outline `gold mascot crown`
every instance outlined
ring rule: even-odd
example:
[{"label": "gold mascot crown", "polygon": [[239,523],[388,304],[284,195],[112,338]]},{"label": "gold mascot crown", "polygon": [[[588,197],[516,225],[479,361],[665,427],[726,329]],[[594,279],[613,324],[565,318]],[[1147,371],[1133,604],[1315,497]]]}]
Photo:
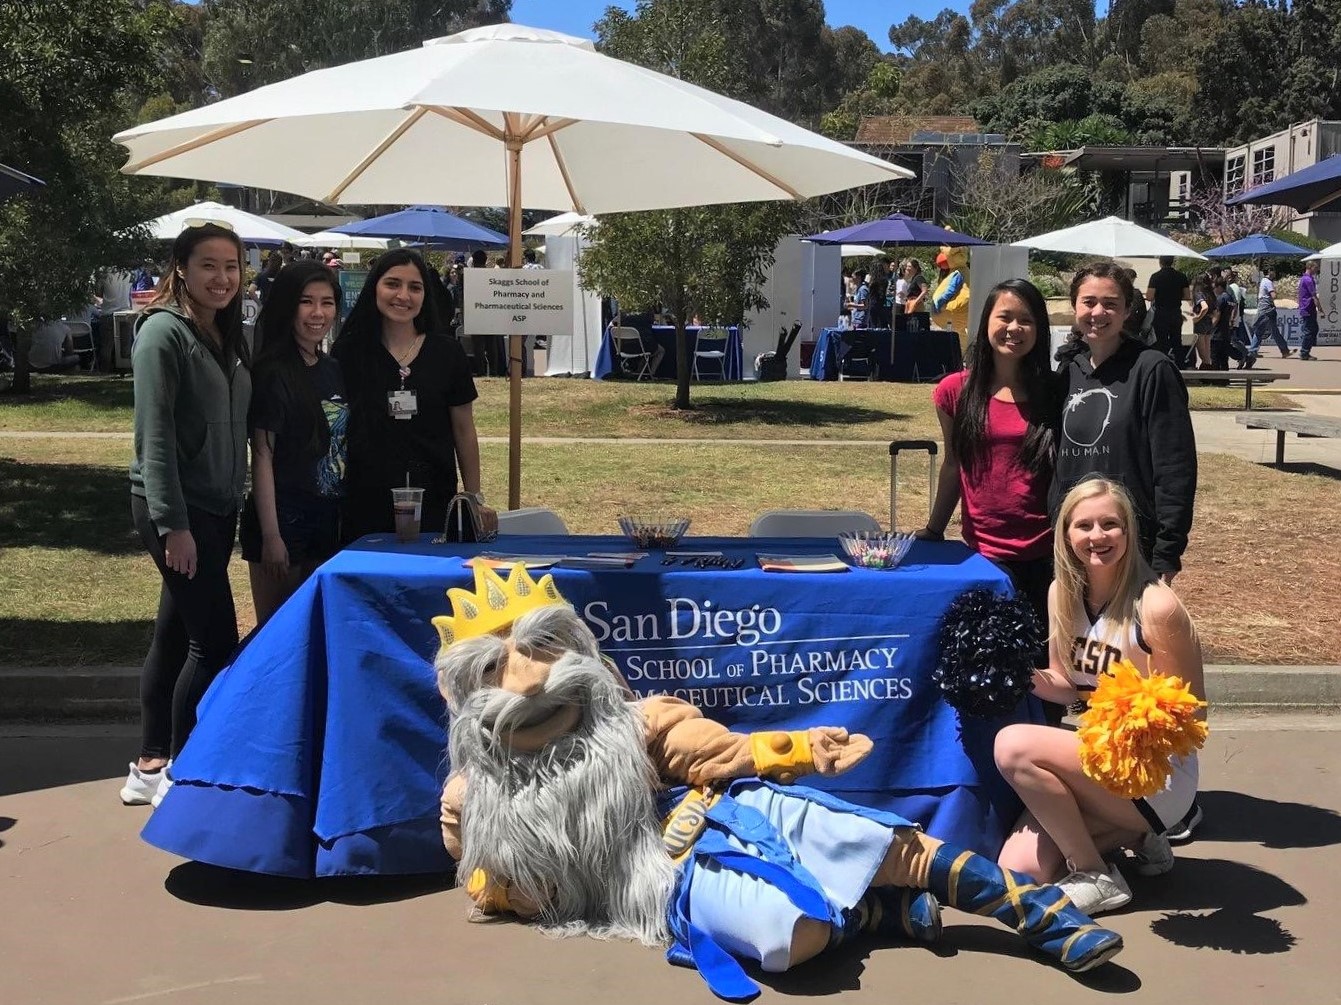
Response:
[{"label": "gold mascot crown", "polygon": [[508,626],[524,614],[542,607],[568,603],[559,593],[551,575],[545,574],[538,582],[530,577],[523,564],[517,563],[511,567],[506,580],[481,560],[474,565],[475,592],[459,588],[448,589],[447,594],[453,609],[452,616],[439,616],[431,619],[444,648],[473,637],[490,634]]}]

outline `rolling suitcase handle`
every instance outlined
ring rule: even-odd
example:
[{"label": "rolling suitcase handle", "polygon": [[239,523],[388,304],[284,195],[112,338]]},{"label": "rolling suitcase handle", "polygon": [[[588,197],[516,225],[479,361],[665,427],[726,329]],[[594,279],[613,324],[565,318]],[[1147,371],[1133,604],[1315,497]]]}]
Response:
[{"label": "rolling suitcase handle", "polygon": [[935,440],[894,440],[889,445],[889,452],[891,460],[890,477],[890,532],[897,532],[896,507],[897,481],[896,473],[899,453],[906,450],[925,451],[929,456],[929,486],[928,519],[934,502],[936,486],[936,460],[939,446]]}]

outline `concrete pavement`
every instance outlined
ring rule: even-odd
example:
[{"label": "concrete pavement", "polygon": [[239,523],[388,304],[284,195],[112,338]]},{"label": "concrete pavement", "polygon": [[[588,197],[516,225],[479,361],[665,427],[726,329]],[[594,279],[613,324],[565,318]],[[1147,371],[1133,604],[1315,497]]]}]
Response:
[{"label": "concrete pavement", "polygon": [[[674,1005],[713,1001],[695,973],[669,967],[655,949],[583,939],[554,941],[515,924],[468,925],[465,898],[441,877],[308,882],[276,881],[178,861],[137,839],[147,809],[120,807],[116,794],[134,737],[127,727],[7,727],[0,732],[0,999],[15,1005],[225,1005],[290,1005],[296,1001],[340,1005],[406,1001],[451,1005],[544,1001],[549,1005],[621,1002]],[[1341,718],[1218,716],[1201,762],[1205,823],[1168,877],[1133,881],[1134,905],[1103,922],[1123,934],[1127,948],[1112,964],[1076,979],[1023,952],[1016,937],[995,923],[947,910],[945,935],[939,948],[861,942],[784,976],[765,977],[761,1004],[819,995],[846,1002],[984,1003],[1014,1000],[1050,1005],[1126,1000],[1157,1002],[1336,1002],[1341,970],[1331,909],[1341,894]]]}]

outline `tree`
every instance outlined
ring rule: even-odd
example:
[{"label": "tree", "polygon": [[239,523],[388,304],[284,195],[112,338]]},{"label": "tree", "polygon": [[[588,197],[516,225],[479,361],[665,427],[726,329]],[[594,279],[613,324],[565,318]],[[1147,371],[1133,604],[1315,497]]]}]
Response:
[{"label": "tree", "polygon": [[797,207],[790,203],[750,203],[603,216],[581,261],[582,285],[615,296],[624,309],[649,309],[659,306],[671,316],[676,328],[677,387],[674,408],[690,408],[690,364],[685,326],[695,313],[715,322],[739,322],[745,311],[768,307],[761,289],[779,239],[794,230]]},{"label": "tree", "polygon": [[847,93],[837,107],[822,117],[820,130],[823,134],[846,142],[855,138],[861,120],[868,116],[890,115],[898,113],[901,73],[893,61],[881,60],[872,65],[860,87]]},{"label": "tree", "polygon": [[90,302],[95,274],[100,268],[128,264],[147,250],[134,226],[160,211],[153,201],[156,191],[118,173],[122,151],[110,141],[114,132],[132,123],[144,96],[163,87],[163,63],[154,57],[175,28],[175,14],[167,0],[107,0],[95,6],[78,0],[51,0],[37,4],[6,0],[0,3],[0,107],[5,108],[5,128],[0,131],[0,162],[13,164],[47,181],[46,188],[0,205],[0,314],[7,314],[19,335],[12,392],[28,392],[28,338],[34,325],[85,307]]},{"label": "tree", "polygon": [[204,74],[218,96],[227,97],[313,70],[418,47],[426,39],[444,36],[475,26],[508,21],[512,0],[234,0],[204,0],[205,20],[201,62]]},{"label": "tree", "polygon": [[[676,408],[689,408],[690,368],[684,327],[694,311],[716,320],[741,321],[745,311],[766,306],[761,287],[778,241],[797,226],[798,208],[790,203],[748,203],[604,216],[582,261],[583,285],[616,296],[626,308],[659,306],[670,313],[676,325],[677,367]],[[605,53],[742,100],[759,87],[750,62],[737,57],[742,50],[734,45],[732,17],[741,13],[737,6],[717,0],[640,0],[633,15],[612,6],[596,26],[599,48]]]},{"label": "tree", "polygon": [[948,225],[955,230],[1001,244],[1009,243],[1062,227],[1097,215],[1096,208],[1098,194],[1093,184],[1063,170],[1039,170],[1018,176],[1002,168],[995,155],[983,153],[956,186],[962,194],[960,203],[949,216]]}]

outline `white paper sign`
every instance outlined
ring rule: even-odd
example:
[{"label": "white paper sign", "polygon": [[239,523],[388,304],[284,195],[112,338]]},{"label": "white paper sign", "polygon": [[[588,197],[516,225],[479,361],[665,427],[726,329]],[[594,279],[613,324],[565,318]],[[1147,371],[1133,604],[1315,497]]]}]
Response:
[{"label": "white paper sign", "polygon": [[541,335],[570,334],[573,330],[573,276],[571,270],[467,268],[463,273],[464,332],[469,335]]}]

